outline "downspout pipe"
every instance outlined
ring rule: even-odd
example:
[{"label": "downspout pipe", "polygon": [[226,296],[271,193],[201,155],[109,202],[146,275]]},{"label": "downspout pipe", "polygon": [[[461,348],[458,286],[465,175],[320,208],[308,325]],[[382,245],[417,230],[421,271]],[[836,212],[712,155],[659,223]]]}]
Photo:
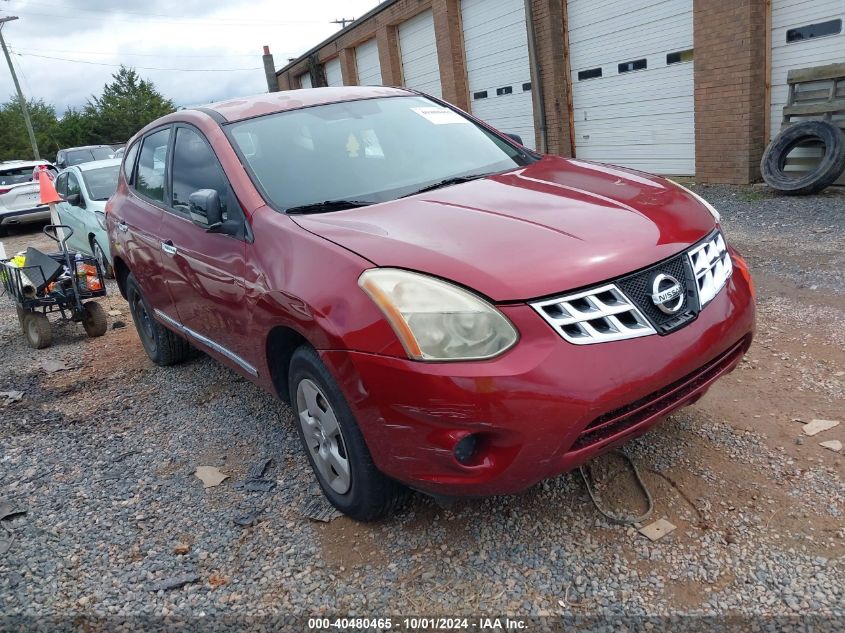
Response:
[{"label": "downspout pipe", "polygon": [[536,43],[535,23],[532,0],[524,0],[527,26],[529,57],[530,68],[532,77],[532,98],[534,109],[539,119],[540,141],[539,151],[545,155],[548,151],[548,139],[545,108],[544,87],[539,67]]}]

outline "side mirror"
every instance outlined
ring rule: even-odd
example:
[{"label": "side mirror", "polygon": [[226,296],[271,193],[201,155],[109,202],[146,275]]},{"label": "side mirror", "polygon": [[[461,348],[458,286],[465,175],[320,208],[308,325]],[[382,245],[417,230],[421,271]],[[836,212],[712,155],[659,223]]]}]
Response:
[{"label": "side mirror", "polygon": [[220,205],[219,195],[217,191],[212,189],[201,189],[190,194],[189,199],[189,212],[191,220],[196,224],[207,229],[218,226],[222,223],[222,211]]},{"label": "side mirror", "polygon": [[83,208],[85,207],[84,201],[80,193],[69,194],[65,199],[65,203],[66,202],[72,206]]},{"label": "side mirror", "polygon": [[511,133],[505,133],[505,135],[521,145],[524,145],[522,138],[520,135]]}]

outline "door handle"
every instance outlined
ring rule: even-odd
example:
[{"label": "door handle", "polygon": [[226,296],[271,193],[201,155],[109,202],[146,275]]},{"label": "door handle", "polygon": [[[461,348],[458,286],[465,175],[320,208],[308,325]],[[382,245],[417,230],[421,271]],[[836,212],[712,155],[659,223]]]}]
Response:
[{"label": "door handle", "polygon": [[170,256],[175,256],[178,252],[176,247],[174,246],[172,241],[169,240],[165,242],[161,242],[161,248],[164,252]]},{"label": "door handle", "polygon": [[128,226],[125,221],[122,221],[117,224],[117,228],[122,232],[127,232],[129,227]]}]

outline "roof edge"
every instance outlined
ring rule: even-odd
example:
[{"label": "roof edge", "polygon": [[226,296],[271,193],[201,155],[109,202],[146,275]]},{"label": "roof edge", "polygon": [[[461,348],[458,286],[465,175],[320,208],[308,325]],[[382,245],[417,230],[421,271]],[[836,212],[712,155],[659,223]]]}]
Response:
[{"label": "roof edge", "polygon": [[375,7],[351,23],[346,27],[324,40],[278,70],[274,71],[277,77],[282,74],[289,71],[303,60],[307,58],[325,46],[369,19],[383,11],[397,2],[399,0],[384,0]]}]

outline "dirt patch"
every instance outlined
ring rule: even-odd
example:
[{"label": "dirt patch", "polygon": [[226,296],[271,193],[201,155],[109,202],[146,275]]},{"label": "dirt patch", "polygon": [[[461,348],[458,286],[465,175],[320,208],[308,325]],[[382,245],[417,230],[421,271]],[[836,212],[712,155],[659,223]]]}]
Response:
[{"label": "dirt patch", "polygon": [[346,517],[341,517],[327,523],[314,522],[312,526],[319,539],[324,562],[329,565],[339,568],[352,569],[370,566],[377,568],[385,567],[389,560],[379,544],[380,528],[356,522]]}]

